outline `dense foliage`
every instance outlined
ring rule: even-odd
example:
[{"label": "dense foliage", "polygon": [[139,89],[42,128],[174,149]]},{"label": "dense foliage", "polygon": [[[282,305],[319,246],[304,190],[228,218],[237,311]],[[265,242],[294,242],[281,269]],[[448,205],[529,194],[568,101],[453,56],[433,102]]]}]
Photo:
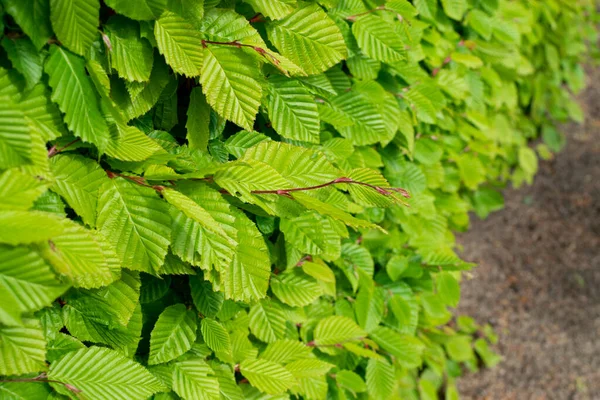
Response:
[{"label": "dense foliage", "polygon": [[[474,266],[457,257],[453,232],[467,229],[471,209],[482,217],[502,207],[501,186],[532,181],[539,157],[547,158],[564,144],[555,123],[583,117],[572,95],[583,87],[582,57],[586,54],[586,39],[595,39],[592,1],[565,0],[323,0],[306,2],[287,0],[2,0],[0,71],[0,371],[1,399],[146,399],[258,399],[298,397],[316,399],[458,398],[454,381],[465,367],[473,370],[500,361],[489,347],[494,332],[464,316],[454,320],[450,309],[459,303],[461,274]],[[541,133],[543,140],[534,150],[527,143]]]}]

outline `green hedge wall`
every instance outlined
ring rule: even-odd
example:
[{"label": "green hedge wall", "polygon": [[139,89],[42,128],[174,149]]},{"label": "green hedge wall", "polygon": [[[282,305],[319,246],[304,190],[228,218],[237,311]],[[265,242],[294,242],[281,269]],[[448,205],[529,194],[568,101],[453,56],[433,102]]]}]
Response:
[{"label": "green hedge wall", "polygon": [[[455,380],[462,372],[496,364],[501,359],[489,347],[496,339],[492,329],[465,317],[452,318],[460,297],[460,275],[474,266],[457,256],[453,232],[468,229],[470,211],[482,217],[504,205],[500,190],[508,181],[518,186],[533,179],[540,158],[549,158],[565,144],[555,124],[584,117],[573,96],[583,87],[587,40],[596,41],[594,3],[582,0],[318,0],[1,0],[0,112],[0,399],[285,399],[458,399]],[[541,135],[535,148],[529,142]]]}]

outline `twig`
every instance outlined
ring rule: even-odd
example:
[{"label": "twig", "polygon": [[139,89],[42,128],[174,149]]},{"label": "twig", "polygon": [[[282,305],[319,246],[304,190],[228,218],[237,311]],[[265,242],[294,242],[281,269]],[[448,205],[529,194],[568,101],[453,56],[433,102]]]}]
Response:
[{"label": "twig", "polygon": [[258,13],[255,15],[250,19],[249,18],[249,23],[251,24],[259,22],[264,22],[265,20],[262,14],[260,13]]},{"label": "twig", "polygon": [[305,187],[284,189],[268,190],[255,190],[250,192],[253,194],[277,194],[286,196],[293,192],[314,190],[341,183],[363,185],[371,188],[375,190],[379,193],[386,196],[392,195],[392,192],[400,193],[403,197],[410,198],[409,193],[405,190],[400,188],[382,187],[363,182],[353,180],[353,179],[345,177],[341,177],[319,185]]},{"label": "twig", "polygon": [[242,43],[236,40],[229,42],[223,42],[206,40],[202,40],[202,45],[206,48],[208,44],[226,46],[231,46],[235,47],[240,48],[244,47],[249,48],[255,51],[262,56],[266,58],[270,58],[275,65],[279,65],[280,61],[273,55],[269,53],[264,49],[258,46],[247,44]]},{"label": "twig", "polygon": [[74,140],[70,142],[58,150],[56,146],[53,146],[49,149],[48,154],[49,159],[62,151],[63,151],[72,145],[76,143],[82,139],[77,138],[77,139]]},{"label": "twig", "polygon": [[34,378],[28,378],[6,379],[0,380],[0,383],[9,382],[28,382],[53,383],[60,384],[64,386],[70,391],[76,394],[82,392],[82,390],[77,388],[73,385],[56,380],[48,379],[46,373],[42,373]]},{"label": "twig", "polygon": [[378,11],[389,11],[394,12],[394,11],[387,8],[383,5],[382,5],[373,9],[360,13],[346,17],[346,20],[353,21],[355,21],[358,17],[372,13]]},{"label": "twig", "polygon": [[107,170],[105,171],[110,179],[114,179],[116,177],[121,177],[125,179],[127,179],[141,186],[147,187],[157,191],[161,192],[166,189],[165,188],[164,186],[158,185],[151,185],[147,184],[144,178],[136,176],[125,175],[115,172]]}]

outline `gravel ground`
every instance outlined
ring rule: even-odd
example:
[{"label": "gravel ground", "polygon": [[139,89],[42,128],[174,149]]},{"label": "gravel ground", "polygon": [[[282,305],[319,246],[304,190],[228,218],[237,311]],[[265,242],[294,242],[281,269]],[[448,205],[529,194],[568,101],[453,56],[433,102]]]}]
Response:
[{"label": "gravel ground", "polygon": [[463,282],[463,296],[458,313],[474,316],[479,322],[491,322],[500,337],[497,349],[505,359],[497,368],[465,376],[459,383],[463,399],[567,400],[600,399],[600,69],[589,70],[589,88],[579,97],[587,117],[585,124],[580,126],[570,125],[564,128],[568,136],[568,146],[553,160],[541,163],[539,173],[532,186],[505,192],[506,208],[483,220],[473,220],[472,229],[458,239],[464,248],[463,257],[480,265],[473,272],[473,279]]}]

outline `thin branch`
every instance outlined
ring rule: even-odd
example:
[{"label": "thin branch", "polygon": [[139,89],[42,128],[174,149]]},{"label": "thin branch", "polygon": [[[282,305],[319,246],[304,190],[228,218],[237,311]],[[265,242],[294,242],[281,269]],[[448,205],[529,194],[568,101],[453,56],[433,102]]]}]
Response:
[{"label": "thin branch", "polygon": [[255,51],[262,56],[266,58],[270,58],[275,65],[279,65],[280,61],[273,55],[268,52],[264,49],[258,46],[247,44],[242,43],[236,40],[229,42],[223,42],[206,40],[202,40],[202,45],[206,48],[208,44],[224,46],[231,46],[235,47],[240,48],[244,47],[249,48]]},{"label": "thin branch", "polygon": [[403,197],[410,198],[409,193],[405,190],[400,188],[382,187],[363,182],[353,180],[352,178],[342,177],[319,185],[317,185],[306,187],[271,190],[255,190],[250,192],[253,194],[275,194],[287,196],[293,192],[314,190],[341,183],[348,184],[353,184],[365,186],[373,189],[382,195],[389,196],[394,193],[400,193]]},{"label": "thin branch", "polygon": [[161,192],[166,189],[165,188],[164,186],[158,185],[148,185],[143,177],[125,175],[115,172],[107,170],[105,171],[110,179],[114,179],[116,177],[121,177],[125,179],[127,179],[141,186],[147,187],[157,191]]},{"label": "thin branch", "polygon": [[367,11],[346,17],[345,19],[349,21],[354,21],[361,16],[369,14],[375,12],[379,11],[383,11],[392,12],[397,14],[399,20],[402,21],[403,17],[398,13],[395,10],[387,8],[384,4],[373,9],[371,9]]},{"label": "thin branch", "polygon": [[63,151],[72,145],[80,141],[82,139],[77,138],[76,139],[70,142],[61,148],[59,149],[55,146],[53,146],[49,149],[48,154],[49,159],[62,151]]},{"label": "thin branch", "polygon": [[253,17],[249,19],[249,23],[251,24],[259,22],[263,22],[265,21],[264,17],[261,13],[257,13],[257,14],[253,16]]},{"label": "thin branch", "polygon": [[77,394],[83,391],[77,388],[73,385],[56,380],[48,379],[46,373],[42,373],[35,377],[31,378],[27,378],[7,379],[0,380],[0,383],[9,382],[26,382],[33,383],[31,382],[50,383],[54,383],[62,385],[70,391]]}]

